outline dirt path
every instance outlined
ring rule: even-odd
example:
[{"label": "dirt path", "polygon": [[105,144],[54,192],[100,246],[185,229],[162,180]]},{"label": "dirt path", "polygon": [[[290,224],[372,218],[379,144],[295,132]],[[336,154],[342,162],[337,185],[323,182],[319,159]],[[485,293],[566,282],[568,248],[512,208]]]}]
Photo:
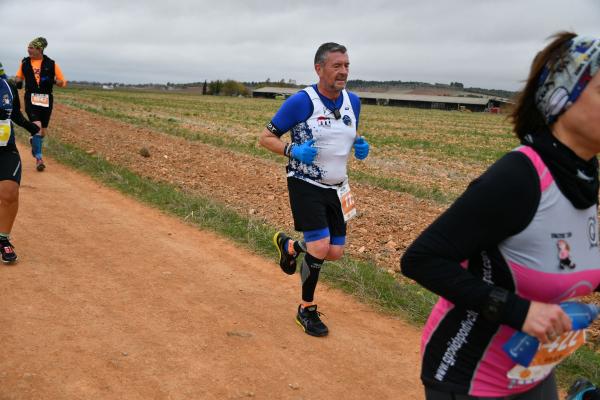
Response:
[{"label": "dirt path", "polygon": [[293,322],[298,293],[298,277],[285,277],[273,261],[260,258],[211,233],[203,232],[137,203],[49,160],[46,173],[35,173],[31,157],[23,150],[24,171],[20,211],[13,235],[20,261],[16,266],[0,266],[0,399],[225,399],[246,398],[269,399],[422,399],[418,362],[419,330],[401,321],[378,314],[340,292],[320,286],[317,293],[332,334],[326,339],[307,337]]}]

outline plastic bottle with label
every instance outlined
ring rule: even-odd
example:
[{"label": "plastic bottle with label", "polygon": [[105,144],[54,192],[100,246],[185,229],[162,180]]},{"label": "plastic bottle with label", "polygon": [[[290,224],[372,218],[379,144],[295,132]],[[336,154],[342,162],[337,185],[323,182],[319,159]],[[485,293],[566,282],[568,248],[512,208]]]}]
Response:
[{"label": "plastic bottle with label", "polygon": [[[539,345],[538,339],[523,332],[516,332],[503,347],[503,349],[513,361],[525,367],[529,366],[538,349]],[[598,316],[600,312],[599,307],[593,304],[588,304],[577,302],[564,302],[559,305],[570,318],[572,323],[572,330],[578,330],[587,328]]]}]

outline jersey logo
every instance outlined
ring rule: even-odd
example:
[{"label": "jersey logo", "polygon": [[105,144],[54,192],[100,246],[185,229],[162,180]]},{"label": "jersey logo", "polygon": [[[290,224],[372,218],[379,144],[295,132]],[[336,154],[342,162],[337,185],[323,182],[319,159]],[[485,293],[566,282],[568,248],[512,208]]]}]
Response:
[{"label": "jersey logo", "polygon": [[9,98],[8,94],[4,94],[2,98],[2,104],[5,105],[10,105],[11,103],[10,99]]},{"label": "jersey logo", "polygon": [[352,122],[351,118],[347,115],[344,115],[342,119],[345,125],[349,126],[350,127],[352,126]]},{"label": "jersey logo", "polygon": [[320,127],[330,128],[331,126],[331,119],[324,116],[320,116],[317,118],[317,122]]},{"label": "jersey logo", "polygon": [[576,265],[570,258],[570,246],[566,240],[562,239],[557,241],[557,245],[559,262],[559,268],[562,270],[566,268],[571,269],[575,269]]},{"label": "jersey logo", "polygon": [[590,217],[588,220],[588,237],[590,245],[590,249],[594,247],[598,247],[598,236],[597,221],[596,217]]}]

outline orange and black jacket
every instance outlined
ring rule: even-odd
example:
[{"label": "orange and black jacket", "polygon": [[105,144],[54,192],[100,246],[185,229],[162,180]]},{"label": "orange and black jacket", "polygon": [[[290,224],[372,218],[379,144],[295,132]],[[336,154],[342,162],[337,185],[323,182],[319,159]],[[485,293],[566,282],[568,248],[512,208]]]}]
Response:
[{"label": "orange and black jacket", "polygon": [[30,57],[27,57],[22,60],[22,71],[25,78],[25,89],[27,93],[34,93],[51,94],[55,79],[55,62],[44,54],[41,66],[39,84],[36,80],[32,66]]}]

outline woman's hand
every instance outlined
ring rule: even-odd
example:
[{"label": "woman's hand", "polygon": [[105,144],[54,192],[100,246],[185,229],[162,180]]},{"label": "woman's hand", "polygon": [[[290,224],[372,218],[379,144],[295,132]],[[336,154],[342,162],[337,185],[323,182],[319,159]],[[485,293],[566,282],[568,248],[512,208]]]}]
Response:
[{"label": "woman's hand", "polygon": [[554,340],[562,334],[571,330],[571,321],[567,314],[562,309],[559,305],[542,303],[532,301],[523,326],[522,331],[536,338],[542,343],[547,343]]}]

